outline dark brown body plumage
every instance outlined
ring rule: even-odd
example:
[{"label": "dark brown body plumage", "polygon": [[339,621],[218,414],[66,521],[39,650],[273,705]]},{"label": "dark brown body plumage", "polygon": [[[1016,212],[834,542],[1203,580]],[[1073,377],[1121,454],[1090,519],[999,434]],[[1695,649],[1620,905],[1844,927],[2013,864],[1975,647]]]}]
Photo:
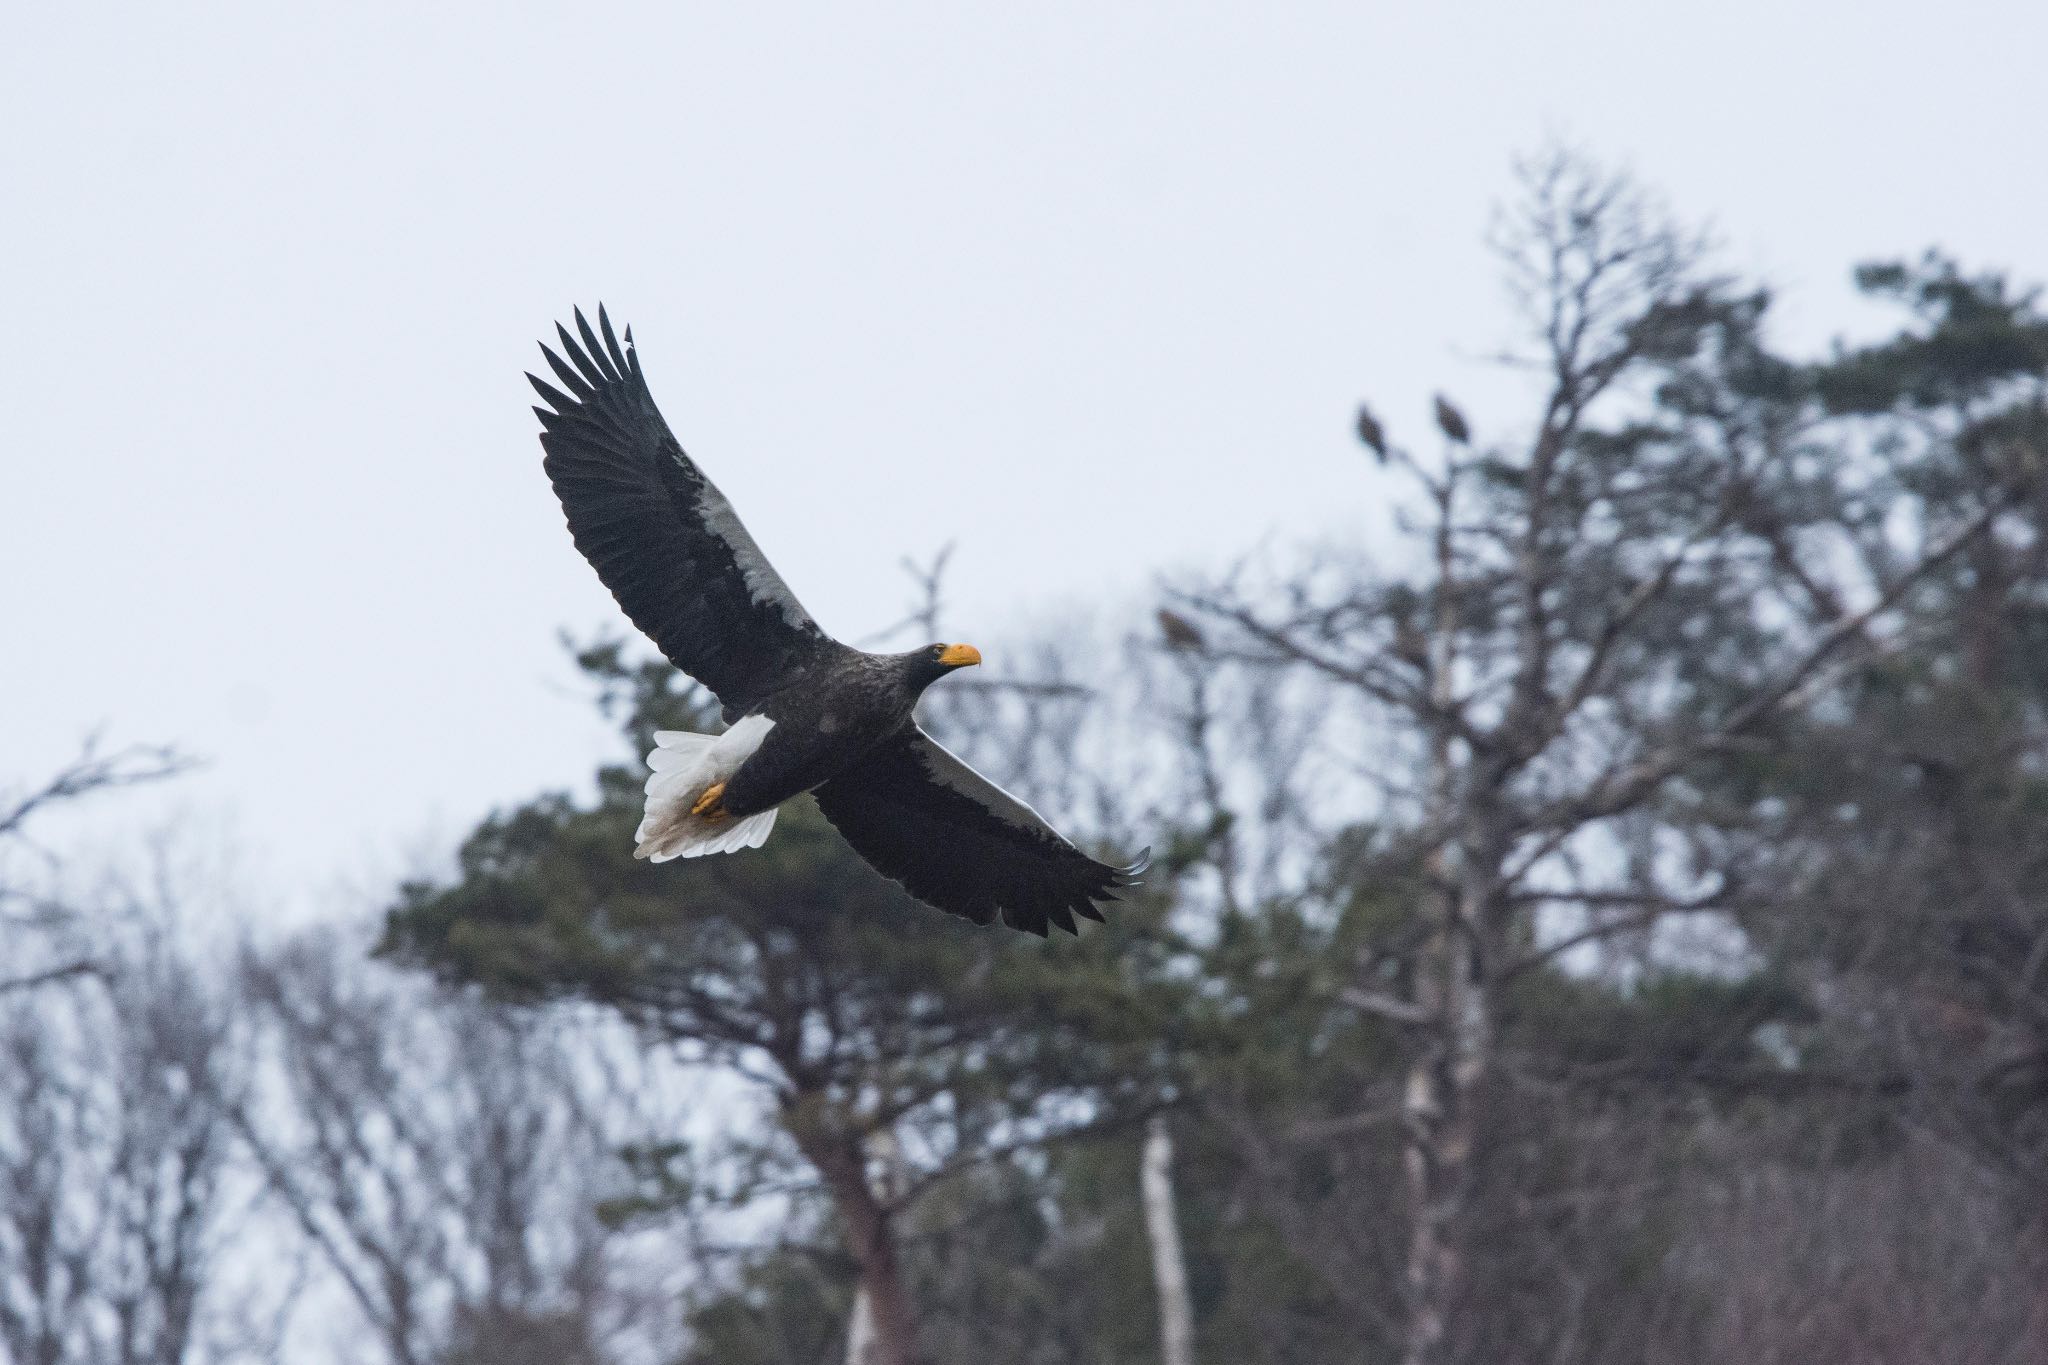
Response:
[{"label": "dark brown body plumage", "polygon": [[721,805],[736,818],[759,812],[814,788],[851,767],[880,744],[911,731],[914,708],[925,688],[952,669],[934,662],[941,645],[904,654],[878,655],[848,650],[843,658],[823,664],[762,703],[755,711],[775,722],[760,746],[727,783]]}]

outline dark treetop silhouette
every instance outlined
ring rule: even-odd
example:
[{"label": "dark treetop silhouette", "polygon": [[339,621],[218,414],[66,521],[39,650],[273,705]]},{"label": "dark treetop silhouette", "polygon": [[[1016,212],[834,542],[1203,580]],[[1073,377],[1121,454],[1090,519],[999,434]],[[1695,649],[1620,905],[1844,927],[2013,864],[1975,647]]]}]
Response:
[{"label": "dark treetop silhouette", "polygon": [[705,684],[720,700],[729,728],[720,736],[658,731],[635,855],[658,861],[759,846],[771,831],[779,804],[807,790],[859,856],[930,905],[985,925],[995,919],[1043,936],[1051,923],[1075,932],[1077,915],[1092,919],[1143,871],[1143,858],[1122,869],[1090,858],[1019,801],[937,743],[917,725],[912,712],[922,691],[947,672],[981,662],[973,646],[937,644],[900,654],[875,655],[848,647],[826,634],[781,579],[723,496],[684,452],[651,398],[628,327],[621,344],[601,306],[597,331],[576,311],[580,340],[558,324],[562,355],[541,347],[563,390],[527,375],[549,407],[539,409],[546,468],[577,546],[631,619],[676,666]]}]

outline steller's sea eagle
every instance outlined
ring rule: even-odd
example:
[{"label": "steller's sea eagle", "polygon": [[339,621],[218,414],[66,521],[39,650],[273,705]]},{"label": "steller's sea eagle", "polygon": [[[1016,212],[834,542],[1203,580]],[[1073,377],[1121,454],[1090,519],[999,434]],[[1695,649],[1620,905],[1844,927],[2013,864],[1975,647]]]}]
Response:
[{"label": "steller's sea eagle", "polygon": [[558,323],[562,354],[541,348],[562,389],[528,374],[542,399],[544,464],[576,544],[633,623],[677,666],[716,694],[729,727],[719,736],[658,731],[634,856],[660,861],[762,845],[780,804],[807,790],[857,854],[920,900],[983,925],[995,920],[1044,936],[1050,923],[1076,932],[1075,916],[1101,921],[1100,904],[1135,883],[1145,861],[1114,867],[1083,854],[1028,806],[971,768],[918,727],[912,711],[924,688],[955,669],[981,662],[972,645],[936,644],[899,654],[877,655],[850,648],[827,635],[784,583],[723,496],[684,452],[651,398],[628,327],[622,346],[601,306],[596,332],[577,309],[577,338]]}]

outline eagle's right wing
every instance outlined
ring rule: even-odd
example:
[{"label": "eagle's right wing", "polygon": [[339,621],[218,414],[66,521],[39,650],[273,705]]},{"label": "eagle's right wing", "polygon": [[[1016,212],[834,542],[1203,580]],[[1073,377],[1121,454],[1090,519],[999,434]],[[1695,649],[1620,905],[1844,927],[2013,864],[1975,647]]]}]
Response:
[{"label": "eagle's right wing", "polygon": [[1010,926],[1044,936],[1050,924],[1076,932],[1075,915],[1101,921],[1097,903],[1117,901],[1116,891],[1136,884],[1146,860],[1119,869],[1088,856],[1059,834],[1027,804],[1008,794],[914,725],[814,791],[820,809],[861,857],[927,904],[985,925],[1000,915]]}]

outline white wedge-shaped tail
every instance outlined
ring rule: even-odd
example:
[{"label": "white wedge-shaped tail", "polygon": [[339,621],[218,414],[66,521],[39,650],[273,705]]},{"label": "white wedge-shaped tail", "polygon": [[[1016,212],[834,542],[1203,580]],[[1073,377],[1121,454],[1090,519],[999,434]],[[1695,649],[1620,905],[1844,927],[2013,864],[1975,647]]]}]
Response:
[{"label": "white wedge-shaped tail", "polygon": [[648,756],[649,775],[643,819],[636,831],[635,856],[657,862],[758,847],[766,841],[775,822],[776,808],[736,820],[730,817],[692,814],[692,809],[709,788],[730,778],[758,747],[775,722],[757,715],[744,717],[718,737],[679,730],[655,732],[656,747]]}]

